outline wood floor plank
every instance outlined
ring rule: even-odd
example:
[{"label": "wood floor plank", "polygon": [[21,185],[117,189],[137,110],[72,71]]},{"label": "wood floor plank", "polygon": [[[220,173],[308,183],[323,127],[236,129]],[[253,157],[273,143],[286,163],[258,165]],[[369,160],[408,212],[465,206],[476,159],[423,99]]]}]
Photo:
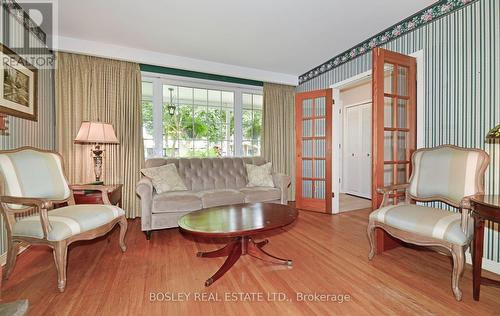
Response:
[{"label": "wood floor plank", "polygon": [[[293,267],[273,265],[244,255],[227,274],[207,289],[203,283],[224,263],[224,258],[197,258],[196,252],[213,250],[223,246],[225,240],[205,240],[180,233],[178,229],[170,229],[154,232],[151,240],[147,241],[141,231],[139,219],[129,221],[129,229],[126,239],[128,248],[126,253],[121,253],[118,244],[118,229],[101,239],[73,244],[68,253],[68,278],[66,292],[58,293],[56,285],[56,272],[51,251],[42,247],[33,247],[19,256],[17,265],[10,279],[3,282],[1,300],[5,302],[25,298],[30,300],[30,315],[223,315],[227,314],[256,315],[280,314],[293,315],[358,315],[362,314],[399,315],[494,315],[500,313],[500,289],[482,286],[480,303],[472,300],[471,266],[467,266],[461,283],[463,302],[456,302],[451,291],[451,263],[448,257],[418,248],[400,247],[376,256],[372,262],[367,261],[368,245],[366,234],[368,209],[343,213],[335,216],[305,211],[301,211],[296,222],[285,229],[256,237],[257,241],[266,237],[271,241],[263,248],[277,256],[294,260]],[[351,299],[348,303],[296,301],[298,293],[313,294],[348,294]],[[151,295],[175,298],[180,301],[150,300]],[[252,293],[261,294],[264,301],[248,300]],[[271,301],[272,293],[286,297],[285,301]],[[189,295],[188,299],[178,296]]]}]

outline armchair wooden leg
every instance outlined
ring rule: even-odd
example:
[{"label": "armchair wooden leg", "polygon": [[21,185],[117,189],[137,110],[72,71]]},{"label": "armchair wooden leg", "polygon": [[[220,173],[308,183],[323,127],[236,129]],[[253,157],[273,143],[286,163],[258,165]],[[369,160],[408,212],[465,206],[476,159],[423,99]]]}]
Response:
[{"label": "armchair wooden leg", "polygon": [[126,246],[125,241],[125,237],[127,230],[127,225],[128,227],[127,221],[125,217],[122,217],[119,222],[120,228],[120,232],[119,241],[120,247],[123,252],[125,252],[127,247]]},{"label": "armchair wooden leg", "polygon": [[373,222],[370,219],[367,229],[367,234],[369,242],[370,249],[368,257],[369,260],[372,260],[375,255],[375,228],[376,228]]},{"label": "armchair wooden leg", "polygon": [[20,246],[19,242],[15,242],[9,241],[8,243],[7,258],[6,265],[5,267],[6,271],[3,276],[5,279],[9,279],[8,278],[12,272],[16,263],[17,256],[19,252],[19,246]]},{"label": "armchair wooden leg", "polygon": [[146,231],[144,231],[145,235],[146,235],[146,239],[149,241],[151,239],[152,231],[150,230]]},{"label": "armchair wooden leg", "polygon": [[65,241],[60,242],[56,243],[53,250],[54,258],[58,274],[58,288],[60,292],[64,292],[66,283],[67,256],[67,245]]},{"label": "armchair wooden leg", "polygon": [[455,297],[457,301],[462,301],[462,292],[459,286],[460,280],[464,271],[465,263],[465,258],[464,247],[456,245],[452,247],[453,268],[452,277],[452,289]]}]

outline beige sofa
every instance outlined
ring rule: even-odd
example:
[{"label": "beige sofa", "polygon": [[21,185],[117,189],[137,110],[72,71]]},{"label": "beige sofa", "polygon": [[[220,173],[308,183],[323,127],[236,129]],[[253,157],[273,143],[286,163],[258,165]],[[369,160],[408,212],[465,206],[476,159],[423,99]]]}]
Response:
[{"label": "beige sofa", "polygon": [[145,231],[147,239],[150,239],[152,230],[177,227],[179,218],[185,214],[199,209],[217,206],[241,203],[263,202],[288,204],[287,189],[291,181],[289,176],[282,174],[273,174],[274,187],[246,187],[248,181],[245,163],[260,165],[267,163],[261,156],[248,158],[182,158],[176,159],[154,158],[146,161],[146,168],[156,167],[173,162],[177,167],[179,174],[189,191],[174,191],[157,194],[149,178],[144,177],[136,184],[136,193],[140,196],[142,213],[141,222],[142,231]]}]

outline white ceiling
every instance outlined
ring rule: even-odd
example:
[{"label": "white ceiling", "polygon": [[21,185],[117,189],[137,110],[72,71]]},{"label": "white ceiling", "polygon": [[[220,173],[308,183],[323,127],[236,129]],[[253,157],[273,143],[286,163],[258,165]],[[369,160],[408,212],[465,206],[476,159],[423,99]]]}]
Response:
[{"label": "white ceiling", "polygon": [[[115,50],[122,58],[127,59],[124,47],[131,49],[143,57],[139,62],[146,62],[148,53],[155,57],[151,61],[166,59],[161,65],[184,68],[193,60],[196,65],[190,70],[205,70],[200,65],[206,60],[222,74],[233,75],[244,69],[256,70],[253,77],[271,73],[298,76],[347,49],[433,3],[436,0],[415,0],[411,1],[391,0],[229,0],[151,0],[147,1],[129,0],[59,0],[59,33],[61,50],[88,52],[93,47],[97,50]],[[234,66],[234,71],[225,71],[221,65]],[[180,65],[174,65],[176,56],[182,56],[177,61]],[[262,80],[266,78],[251,78]]]}]

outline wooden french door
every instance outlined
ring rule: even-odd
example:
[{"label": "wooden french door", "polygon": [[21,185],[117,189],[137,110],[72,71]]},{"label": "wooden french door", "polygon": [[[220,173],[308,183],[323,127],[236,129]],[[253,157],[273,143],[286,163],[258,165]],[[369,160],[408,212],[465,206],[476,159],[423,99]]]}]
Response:
[{"label": "wooden french door", "polygon": [[321,212],[331,213],[332,209],[332,95],[332,89],[326,89],[296,94],[296,205],[298,208]]},{"label": "wooden french door", "polygon": [[[375,190],[380,187],[407,183],[411,172],[411,156],[416,147],[416,58],[379,48],[374,48],[373,53],[373,81],[373,112],[372,116],[373,136],[372,145],[373,150],[372,173],[372,205],[375,210],[382,202],[382,195]],[[394,205],[404,198],[404,193],[393,192],[392,199]]]}]

